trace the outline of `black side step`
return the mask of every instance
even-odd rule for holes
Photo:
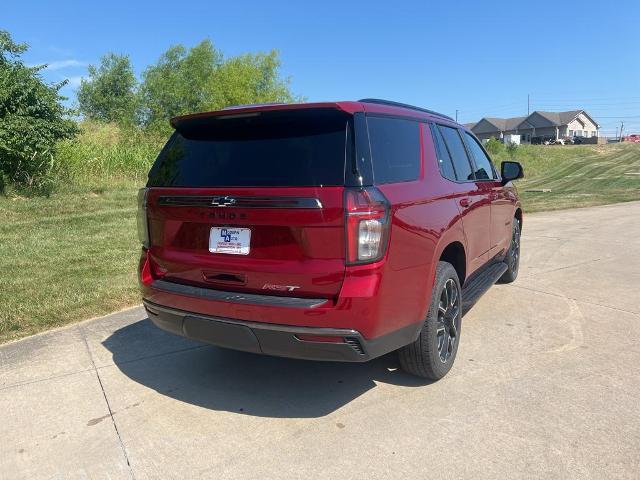
[[[473,306],[490,287],[495,284],[508,268],[507,264],[503,262],[495,262],[470,277],[462,289],[462,301],[463,315],[467,313]]]

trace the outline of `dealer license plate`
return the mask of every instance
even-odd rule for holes
[[[210,231],[209,246],[209,251],[213,253],[219,253],[243,255],[249,255],[250,247],[251,230],[247,228],[212,227]]]

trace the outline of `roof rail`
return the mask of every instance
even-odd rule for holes
[[[411,105],[398,102],[381,99],[371,98],[359,99],[358,102],[377,104],[398,107],[419,111],[448,119],[452,121],[456,121],[449,116],[427,109]]]
[[[263,106],[286,105],[286,103],[284,102],[268,102],[266,103],[261,103],[245,104],[233,105],[225,107],[221,110],[231,110],[236,109],[247,108]]]

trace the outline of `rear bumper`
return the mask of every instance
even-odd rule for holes
[[[270,295],[251,294],[226,291],[192,286],[160,280],[155,280],[151,285],[152,288],[167,293],[188,296],[218,302],[233,302],[234,304],[249,305],[268,307],[282,307],[309,308],[314,308],[329,302],[325,299],[315,299],[292,297],[286,297]]]
[[[258,322],[253,322],[210,316],[162,306],[144,299],[143,303],[151,321],[160,328],[169,332],[196,340],[226,348],[262,354],[311,360],[353,362],[363,362],[380,356],[397,349],[415,340],[419,332],[420,324],[410,325],[375,339],[366,339],[357,330],[319,327],[304,327]],[[344,342],[302,341],[297,335],[339,336],[344,338]]]

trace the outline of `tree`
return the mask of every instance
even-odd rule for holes
[[[107,122],[129,123],[133,121],[136,99],[135,89],[137,83],[129,57],[125,55],[118,55],[114,53],[110,53],[101,57],[101,64],[97,67],[92,65],[88,66],[89,80],[82,79],[77,95],[80,112],[89,119]]]
[[[147,127],[157,130],[165,130],[169,128],[168,119],[174,116],[186,113],[204,110],[211,103],[208,98],[208,86],[215,72],[222,61],[222,55],[208,39],[187,51],[183,45],[172,46],[161,56],[157,64],[148,67],[143,75],[143,80],[140,91],[140,106],[139,117],[142,124]]]
[[[52,165],[56,142],[62,139],[71,137],[77,133],[77,124],[68,118],[70,111],[61,104],[64,99],[58,91],[65,85],[66,81],[51,85],[44,82],[39,73],[45,66],[33,67],[26,67],[19,57],[28,49],[26,44],[15,43],[8,32],[0,30],[0,192],[9,183],[36,188],[45,184]]]
[[[170,129],[168,121],[173,116],[201,111],[213,110],[236,104],[275,102],[289,102],[297,100],[290,92],[288,79],[282,79],[279,72],[280,62],[278,52],[274,50],[268,53],[247,54],[229,58],[225,60],[222,53],[207,39],[188,51],[183,45],[173,46],[162,55],[157,64],[148,67],[144,73],[140,93],[140,103],[139,118],[142,125],[149,129],[165,132]]]
[[[262,53],[254,54],[246,54],[231,58],[223,63],[217,70],[209,86],[211,93],[209,97],[211,101],[210,108],[221,108],[231,105],[255,103],[280,102],[292,102],[297,100],[291,93],[289,89],[289,79],[281,79],[279,75],[280,61],[277,50],[273,50],[267,54]]]

